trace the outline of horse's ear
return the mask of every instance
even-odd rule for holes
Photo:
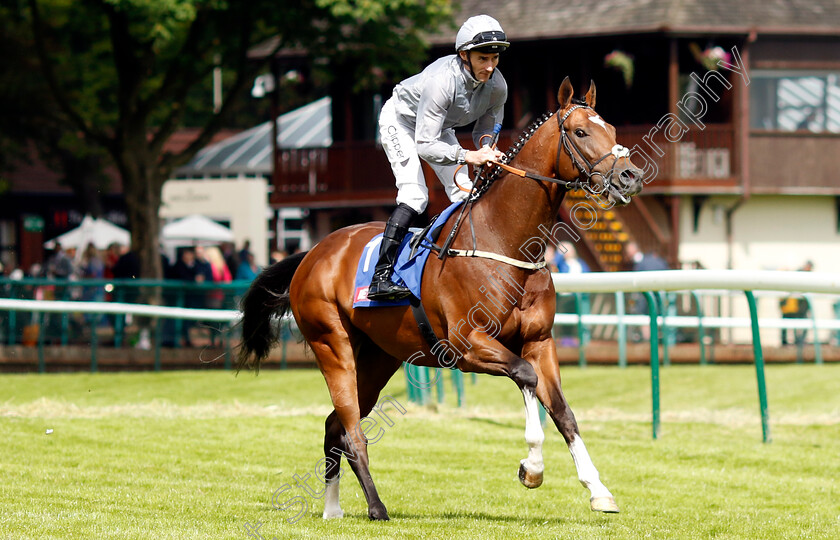
[[[572,85],[568,76],[564,78],[558,93],[558,102],[560,110],[567,108],[569,105],[573,96],[574,91]]]
[[[596,103],[596,89],[594,81],[591,81],[589,90],[585,96],[585,101],[589,107],[594,108]]]

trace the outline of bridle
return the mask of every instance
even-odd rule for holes
[[[513,167],[501,162],[492,162],[495,166],[520,177],[562,185],[566,190],[584,189],[594,195],[602,195],[609,187],[613,187],[612,180],[615,175],[615,167],[620,159],[629,157],[630,150],[618,144],[614,145],[610,152],[606,153],[593,162],[589,161],[566,131],[565,122],[574,111],[580,109],[594,110],[587,105],[577,104],[569,108],[561,117],[559,109],[555,114],[557,118],[560,134],[556,156],[555,171],[559,171],[561,155],[565,151],[570,157],[573,167],[579,171],[580,175],[575,180],[569,181],[559,179],[555,177],[548,177]],[[614,156],[616,158],[606,174],[594,170],[596,166],[610,156]],[[601,176],[603,180],[601,190],[596,190],[592,179],[596,176]],[[584,181],[579,177],[585,176]]]
[[[541,175],[513,167],[505,163],[512,160],[536,131],[551,116],[545,115],[525,133],[504,158],[505,162],[488,162],[494,167],[485,169],[478,174],[485,179],[480,186],[475,182],[470,196],[462,207],[446,240],[441,247],[431,246],[438,254],[438,258],[442,259],[448,256],[469,256],[491,258],[522,268],[531,269],[542,268],[537,264],[517,261],[491,253],[476,250],[476,237],[472,222],[471,207],[489,188],[498,177],[501,169],[519,177],[562,185],[566,190],[583,189],[598,197],[613,185],[611,181],[615,174],[615,166],[621,158],[628,158],[630,151],[626,148],[617,144],[607,153],[590,163],[577,145],[567,134],[564,123],[576,109],[593,109],[587,105],[577,102],[560,117],[560,110],[553,114],[557,117],[560,134],[556,155],[555,174],[559,173],[561,156],[564,151],[569,155],[573,166],[581,173],[575,180],[569,181]],[[469,217],[473,246],[473,250],[454,250],[449,248],[459,230],[465,210]],[[593,169],[611,155],[616,157],[606,175]],[[598,192],[593,188],[592,177],[601,176],[603,180],[602,187]],[[581,180],[580,175],[585,176],[585,180]],[[484,176],[484,171],[490,174]]]

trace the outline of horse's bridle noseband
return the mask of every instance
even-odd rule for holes
[[[588,105],[576,104],[570,108],[561,118],[559,109],[556,114],[560,136],[556,158],[555,171],[559,173],[560,167],[561,146],[568,154],[574,167],[587,178],[583,181],[577,179],[571,182],[566,182],[567,189],[586,189],[594,195],[601,195],[612,185],[611,181],[615,173],[615,168],[620,158],[629,158],[629,150],[621,145],[616,144],[611,150],[600,157],[591,164],[577,145],[567,133],[564,124],[568,117],[577,109],[595,110]],[[606,175],[593,169],[610,155],[616,158]],[[594,176],[601,176],[603,180],[601,191],[595,191],[591,181]],[[578,161],[578,157],[582,160],[583,164]]]

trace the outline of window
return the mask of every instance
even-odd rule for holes
[[[750,84],[750,121],[752,129],[778,131],[808,131],[816,133],[840,133],[840,72],[755,70],[752,74],[752,80]]]

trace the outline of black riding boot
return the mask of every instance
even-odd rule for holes
[[[407,232],[410,225],[418,213],[408,206],[401,203],[394,211],[387,222],[380,248],[379,256],[368,292],[368,299],[375,300],[398,300],[411,295],[410,291],[407,287],[393,283],[391,278],[398,253],[399,247]]]

